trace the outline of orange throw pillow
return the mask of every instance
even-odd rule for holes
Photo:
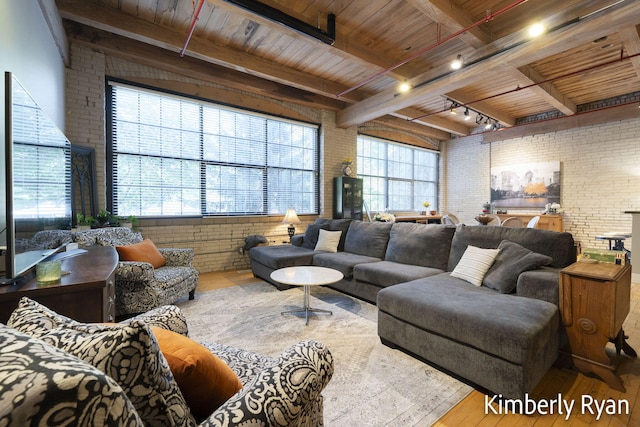
[[[151,326],[161,351],[167,360],[174,377],[185,399],[197,421],[201,421],[212,413],[238,391],[242,388],[242,384],[232,369],[205,347],[189,338],[174,332],[157,327]]]
[[[143,242],[125,246],[116,246],[120,261],[134,261],[151,263],[154,268],[157,268],[166,265],[166,260],[155,245],[150,239],[145,239]]]

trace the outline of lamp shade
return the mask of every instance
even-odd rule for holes
[[[287,210],[285,216],[282,222],[282,223],[287,224],[297,224],[301,223],[300,219],[299,219],[295,210],[295,209],[291,208]]]

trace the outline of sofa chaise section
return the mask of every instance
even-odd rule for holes
[[[497,293],[485,287],[476,287],[446,273],[382,289],[378,296],[378,333],[384,343],[393,347],[400,347],[489,390],[511,397],[521,397],[532,390],[556,359],[558,354],[558,342],[559,314],[556,306],[545,301]]]

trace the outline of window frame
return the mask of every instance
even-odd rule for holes
[[[105,172],[106,182],[107,210],[119,216],[128,214],[118,212],[116,198],[117,179],[115,157],[118,153],[115,148],[114,139],[115,99],[113,86],[123,86],[131,89],[185,101],[199,103],[200,124],[199,137],[200,151],[198,161],[200,165],[199,200],[199,213],[180,215],[169,214],[165,215],[135,215],[141,218],[177,219],[215,217],[274,216],[284,215],[287,208],[293,207],[302,215],[318,215],[320,211],[321,196],[320,192],[321,124],[270,114],[260,111],[220,102],[205,98],[161,88],[141,84],[107,76],[105,80],[106,135],[106,168]],[[204,139],[207,135],[204,130],[203,108],[208,108],[229,111],[235,114],[246,115],[248,120],[256,118],[264,121],[264,160],[263,164],[241,163],[231,163],[220,160],[205,159]],[[230,165],[240,171],[261,170],[263,175],[261,181],[262,209],[258,211],[207,212],[207,170],[212,168],[229,167]],[[302,129],[311,129],[312,148],[309,148],[309,140],[305,139],[306,151],[311,151],[311,166],[297,168],[269,164],[269,157],[273,152],[269,144],[283,145],[280,140],[270,142],[268,128],[275,123],[279,126],[291,124]],[[270,202],[275,196],[270,196],[269,175],[277,171],[296,172],[313,177],[313,181],[307,185],[310,189],[304,199],[310,209],[305,209],[298,206],[276,206],[277,210],[272,210],[274,203]],[[301,198],[293,194],[286,202],[301,203]],[[180,159],[179,157],[155,156],[162,159]],[[238,133],[232,138],[239,138]],[[290,184],[296,183],[294,179]],[[138,154],[141,158],[144,154]]]
[[[440,183],[440,153],[436,150],[411,145],[397,141],[358,133],[357,140],[357,156],[358,174],[364,181],[364,198],[371,200],[371,185],[369,180],[382,180],[382,191],[377,192],[377,197],[382,196],[384,206],[380,209],[375,209],[371,206],[367,207],[372,212],[378,212],[386,210],[392,211],[424,211],[425,209],[421,204],[424,200],[432,203],[427,210],[438,210],[438,199]],[[364,168],[364,163],[365,154],[360,151],[360,146],[368,140],[384,145],[384,158],[380,157],[366,156],[366,158],[382,162],[383,174],[374,174]],[[390,149],[393,145],[403,150],[411,150],[411,177],[403,176],[392,176],[390,166],[399,162],[389,157]],[[409,183],[411,187],[411,196],[406,196],[411,198],[411,207],[407,208],[389,205],[393,197],[390,193],[390,189],[393,183]],[[420,166],[416,164],[416,155],[417,152],[434,154],[433,180],[416,179],[416,168]],[[432,198],[428,196],[419,197],[416,187],[418,183],[434,186],[434,193]],[[406,173],[406,169],[398,174]]]

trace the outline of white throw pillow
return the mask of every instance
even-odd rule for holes
[[[481,286],[484,276],[492,265],[500,249],[484,249],[469,245],[459,262],[451,273],[451,276],[462,279],[477,286]]]
[[[315,247],[315,251],[337,252],[337,249],[339,244],[342,231],[331,231],[320,229],[317,243]]]

